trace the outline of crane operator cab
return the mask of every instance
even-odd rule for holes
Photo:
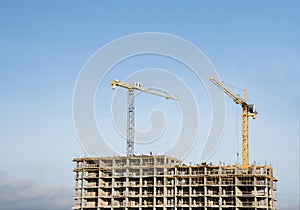
[[[248,104],[248,112],[251,114],[253,115],[251,115],[254,120],[256,118],[257,110],[256,112],[255,105],[253,104]]]
[[[140,82],[135,82],[134,85],[135,88],[138,89],[142,88],[142,86]]]

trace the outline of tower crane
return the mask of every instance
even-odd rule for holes
[[[128,90],[127,105],[128,105],[127,112],[127,135],[126,139],[127,147],[127,156],[131,156],[134,155],[134,137],[135,117],[135,90],[143,92],[162,97],[166,99],[179,100],[178,98],[173,96],[167,92],[156,89],[144,89],[141,84],[141,83],[137,82],[130,84],[123,83],[118,80],[112,80],[111,79],[110,84],[113,90],[114,89],[118,86],[124,88]]]
[[[246,97],[246,91],[244,88],[243,94],[243,98],[241,98],[235,94],[230,91],[222,82],[218,81],[213,77],[210,77],[210,81],[216,85],[218,87],[230,97],[232,98],[235,103],[241,105],[242,109],[242,115],[241,113],[242,121],[242,149],[242,169],[248,172],[249,164],[249,133],[248,135],[249,125],[248,127],[249,116],[255,119],[257,113],[253,104],[248,104]]]

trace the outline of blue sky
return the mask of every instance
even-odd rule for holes
[[[147,32],[160,32],[173,34],[190,41],[202,50],[214,65],[223,81],[228,84],[247,89],[250,100],[256,104],[259,114],[256,121],[250,120],[250,160],[262,164],[266,161],[274,166],[275,176],[279,178],[277,198],[279,209],[299,210],[299,120],[300,90],[299,86],[300,70],[300,24],[299,3],[295,1],[145,1],[2,1],[0,3],[0,56],[1,124],[0,140],[1,144],[0,195],[1,208],[29,208],[68,209],[72,206],[73,169],[72,158],[84,154],[76,138],[72,116],[72,97],[77,78],[86,61],[96,50],[117,38],[134,33]],[[210,160],[215,163],[222,161],[230,164],[236,161],[235,153],[239,148],[239,117],[240,109],[226,96],[227,112],[226,125],[220,145]],[[122,80],[140,68],[161,67],[167,68],[167,64],[158,59],[147,58],[147,65],[131,62],[125,63],[123,67],[133,68],[119,74],[117,67],[105,80],[110,81],[109,76],[119,75]],[[174,73],[187,82],[194,81],[193,75],[180,70],[184,67],[170,63]],[[205,92],[201,84],[193,84],[190,86],[199,104]],[[197,162],[197,148],[201,146],[201,138],[185,161]],[[207,105],[202,102],[200,114],[204,122],[209,121],[209,116],[205,116]],[[103,91],[108,101],[111,89],[108,88]],[[14,201],[4,195],[8,193],[16,194]],[[143,115],[136,119],[143,125]],[[99,107],[97,116],[101,119],[101,112]],[[166,112],[172,116],[173,108]],[[118,138],[112,134],[111,139]],[[95,103],[100,107],[105,105]]]

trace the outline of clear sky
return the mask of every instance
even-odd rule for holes
[[[279,210],[299,210],[299,183],[300,57],[300,3],[296,1],[235,1],[231,0],[225,1],[91,1],[32,1],[0,0],[0,88],[1,92],[0,143],[1,158],[0,179],[0,209],[42,209],[71,209],[74,181],[72,158],[85,155],[76,138],[72,114],[72,98],[76,82],[81,70],[89,57],[102,46],[122,36],[143,32],[160,32],[172,34],[190,41],[203,51],[213,64],[222,80],[227,84],[247,89],[250,101],[255,103],[259,113],[256,120],[250,120],[250,160],[264,165],[266,161],[274,166],[275,175],[279,180],[277,197]],[[207,99],[202,100],[205,91],[202,85],[193,83],[194,77],[181,66],[168,61],[149,56],[146,63],[138,58],[133,62],[126,62],[106,76],[105,81],[117,78],[123,80],[136,71],[146,68],[166,68],[190,85],[190,89],[195,94],[195,99],[201,108],[200,113],[203,128],[211,121],[206,113],[210,111]],[[226,95],[226,124],[219,147],[209,161],[217,164],[221,161],[230,164],[236,162],[236,152],[240,150],[239,108]],[[110,104],[112,90],[103,83],[103,89],[99,91],[108,102],[100,103],[100,98],[96,99],[98,125],[109,120],[109,115],[102,113]],[[197,155],[201,149],[201,137],[207,134],[200,132],[197,144],[184,161],[191,162],[200,161]],[[166,117],[172,117],[175,109],[157,99],[144,97],[146,101],[156,102],[161,106],[149,108],[166,108]],[[148,116],[146,106],[140,112],[138,129],[146,129],[148,125],[143,123],[143,119]],[[159,145],[166,148],[173,137],[171,132],[166,132],[165,142]],[[112,145],[118,145],[120,137],[111,131],[111,135]],[[149,152],[140,147],[140,152]],[[121,67],[129,69],[121,72]],[[141,99],[136,105],[142,104]],[[125,90],[119,95],[125,95]]]

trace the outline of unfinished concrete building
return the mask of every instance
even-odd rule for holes
[[[166,156],[135,156],[92,158],[75,158],[72,160],[76,163],[75,174],[75,192],[73,210],[119,210],[123,209],[128,210],[192,210],[200,209],[207,210],[211,209],[244,210],[274,210],[274,191],[276,191],[276,178],[273,177],[273,168],[270,166],[260,166],[254,165],[250,166],[249,172],[245,174],[239,165],[228,165],[228,166],[201,164],[187,166],[183,164],[181,160]]]

